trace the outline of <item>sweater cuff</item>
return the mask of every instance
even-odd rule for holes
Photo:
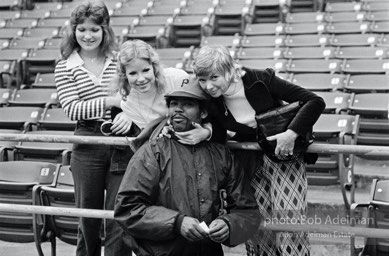
[[[177,234],[181,235],[181,224],[182,226],[183,218],[186,216],[182,214],[179,214],[176,218],[174,225],[174,230]]]

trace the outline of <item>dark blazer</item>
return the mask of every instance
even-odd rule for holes
[[[276,76],[274,69],[256,70],[243,67],[244,74],[242,77],[244,88],[246,98],[257,114],[267,111],[283,104],[283,102],[290,103],[298,101],[304,102],[304,104],[296,116],[288,127],[299,135],[303,135],[312,130],[314,124],[321,114],[325,107],[324,100],[313,92],[296,85]],[[223,96],[212,99],[209,110],[211,117],[214,121],[213,133],[220,133],[226,136],[226,130],[230,130],[237,133],[232,139],[236,141],[256,142],[256,133],[255,129],[237,122],[225,105]]]

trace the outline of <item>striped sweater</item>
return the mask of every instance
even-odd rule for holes
[[[83,66],[83,61],[77,52],[73,52],[67,60],[62,60],[56,65],[55,72],[55,81],[59,100],[67,116],[72,120],[85,120],[110,119],[110,111],[106,109],[106,98],[108,95],[108,86],[116,72],[116,66],[117,60],[112,57],[107,58],[102,74],[96,79],[100,82],[96,82]]]

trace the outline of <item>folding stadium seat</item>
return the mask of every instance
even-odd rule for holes
[[[351,205],[350,217],[351,219],[351,226],[353,226],[359,221],[356,217],[357,213],[364,207],[366,210],[366,215],[364,219],[369,221],[361,222],[368,228],[377,228],[383,230],[389,229],[389,223],[388,219],[389,211],[389,194],[388,190],[389,186],[389,180],[382,180],[374,179],[372,182],[369,201],[364,203],[355,203]],[[374,238],[370,237],[365,240],[364,248],[355,248],[355,238],[353,234],[351,237],[351,244],[350,249],[351,255],[369,255],[384,256],[389,254],[389,239],[379,238]]]
[[[58,49],[59,51],[60,47],[60,43],[62,42],[62,38],[49,38],[45,40],[45,43],[43,48],[48,49]]]
[[[65,26],[69,23],[69,18],[52,18],[48,17],[50,18],[41,19],[37,22],[36,27],[54,28],[56,28],[60,29]]]
[[[12,39],[9,43],[8,48],[11,49],[34,49],[41,48],[44,46],[45,42],[43,39],[39,38],[19,37]]]
[[[340,72],[341,68],[342,61],[337,59],[295,59],[297,60],[292,59],[294,60],[290,60],[286,68],[287,71],[293,73],[335,73]]]
[[[2,73],[8,74],[9,75],[9,79],[7,83],[9,86],[14,85],[18,86],[21,82],[22,74],[22,63],[27,56],[29,51],[26,49],[4,49],[0,51],[0,60],[4,63],[0,63],[0,67],[3,67]]]
[[[62,8],[62,4],[59,2],[43,2],[31,1],[30,5],[32,5],[27,9],[31,10],[32,9],[37,11],[38,10],[44,10],[48,11],[53,10],[58,10]]]
[[[47,28],[43,27],[40,27],[36,28],[26,28],[24,31],[23,36],[28,37],[33,37],[46,38],[59,37],[60,35],[60,30],[61,29],[52,27]]]
[[[35,185],[42,184],[52,184],[54,179],[55,173],[59,172],[59,165],[50,163],[41,162],[19,161],[10,161],[6,162],[0,162],[0,203],[30,205],[32,205],[32,190]],[[0,214],[0,239],[7,242],[28,243],[34,241],[33,214],[8,212],[1,211]]]
[[[2,0],[0,4],[0,10],[17,10],[22,8],[23,6],[23,4],[21,0]]]
[[[245,48],[254,47],[281,47],[285,46],[285,40],[284,36],[266,35],[259,35],[257,36],[244,36],[241,41],[241,46]]]
[[[63,6],[61,9],[54,10],[50,10],[49,15],[50,18],[69,18],[71,15],[72,10],[73,12],[73,7],[71,8],[67,8]],[[66,2],[66,4],[72,3],[70,2]],[[76,3],[77,3],[77,1],[73,2]]]
[[[140,16],[136,15],[138,16],[133,15],[135,16],[114,16],[110,18],[110,22],[111,26],[125,26],[130,27],[132,23],[133,25],[134,20],[138,18]]]
[[[0,10],[0,17],[4,20],[19,18],[20,18],[21,14],[22,13],[18,10],[8,11],[10,10]]]
[[[147,2],[145,1],[140,5],[128,5],[124,4],[121,8],[115,9],[112,15],[112,17],[122,16],[126,17],[133,16],[137,16],[141,14],[142,10],[146,10],[147,6]],[[133,1],[128,1],[127,4],[129,4]]]
[[[378,21],[388,21],[389,19],[388,11],[387,10],[385,11],[378,11],[370,12],[366,14],[366,20],[373,22]]]
[[[17,145],[15,145],[15,150],[14,154],[15,160],[24,161],[41,161],[45,162],[58,163],[64,165],[70,164],[71,153],[73,145],[72,143],[45,142],[34,142],[24,141],[26,142],[21,142]],[[75,135],[73,131],[42,130],[41,130],[39,131],[31,131],[26,133],[26,135],[38,135],[43,137],[46,135],[70,136]]]
[[[364,93],[360,94],[353,94],[351,100],[349,108],[351,114],[359,114],[361,117],[360,129],[360,133],[358,137],[358,144],[363,145],[370,145],[389,146],[389,122],[388,115],[389,97],[389,93]],[[378,156],[369,156],[361,155],[361,157],[373,159],[389,159],[388,157]]]
[[[301,35],[290,35],[286,36],[285,41],[285,45],[289,47],[311,47],[318,46],[316,47],[323,46],[327,46],[329,43],[329,35],[321,34],[305,34]]]
[[[372,47],[361,46],[357,47],[342,47],[338,48],[335,54],[336,59],[337,58],[350,59],[384,59],[388,58],[389,53],[389,49],[384,48]]]
[[[366,13],[362,12],[333,12],[331,13],[326,13],[324,20],[329,23],[346,22],[361,22],[366,20]]]
[[[319,1],[309,0],[291,0],[290,2],[290,6],[289,8],[291,13],[308,12],[312,12],[321,10],[321,8],[319,5],[320,2]]]
[[[371,28],[370,29],[372,33],[389,33],[389,21],[376,21],[371,24]]]
[[[323,113],[334,114],[347,113],[351,98],[351,94],[339,91],[315,91],[315,92],[318,96],[322,97],[326,104],[325,111],[324,109]]]
[[[286,14],[285,21],[287,23],[321,23],[324,21],[324,17],[325,13],[321,12],[317,12],[311,11],[313,12],[301,12],[293,13],[289,12]]]
[[[55,81],[55,77],[54,73],[37,73],[35,80],[31,85],[32,88],[56,88]]]
[[[280,5],[279,1],[275,0],[255,0],[252,4],[250,11],[251,17],[251,23],[273,23],[282,21],[282,7],[280,7]]]
[[[247,36],[264,35],[280,35],[284,34],[284,24],[282,23],[265,23],[253,24],[247,23],[243,34]]]
[[[291,75],[287,73],[277,73],[276,75],[281,78],[285,80],[290,81]]]
[[[38,121],[41,117],[43,110],[42,108],[34,107],[4,107],[0,109],[0,129],[11,129],[26,130],[30,130],[34,127],[31,126],[37,125]]]
[[[50,16],[50,12],[47,10],[23,10],[22,12],[21,10],[20,16],[17,18],[24,19],[37,19],[46,18]]]
[[[284,57],[288,59],[319,59],[321,58],[326,59],[333,58],[335,55],[335,48],[331,47],[290,47],[286,49],[284,53]]]
[[[0,87],[10,87],[14,85],[15,72],[17,67],[15,62],[14,61],[0,60]]]
[[[202,37],[201,46],[208,45],[223,45],[227,47],[239,47],[241,39],[239,35],[235,34],[237,35],[220,35],[204,36]]]
[[[23,74],[24,72],[24,82],[28,84],[28,85],[34,82],[36,74],[41,73],[50,73],[54,72],[55,66],[58,61],[62,58],[58,49],[37,49],[31,51],[24,61]]]
[[[236,58],[241,60],[246,59],[278,59],[283,58],[283,49],[276,48],[270,47],[260,47],[256,48],[241,48],[237,49],[235,56]]]
[[[285,25],[284,29],[284,33],[288,35],[292,35],[311,34],[321,34],[326,32],[326,27],[324,23],[290,23]]]
[[[385,34],[378,40],[377,45],[377,46],[382,47],[389,47],[389,34]]]
[[[370,2],[366,2],[363,6],[363,10],[368,11],[381,11],[386,10],[384,11],[389,11],[389,3],[386,1],[372,1]]]
[[[388,73],[389,71],[389,60],[387,59],[382,60],[376,59],[353,59],[349,60],[346,60],[344,64],[342,66],[342,72],[351,74],[355,74],[360,73],[360,74],[367,73]]]
[[[11,106],[17,106],[36,107],[40,107],[42,108],[54,105],[58,105],[57,93],[56,89],[49,89],[35,88],[33,89],[23,89],[15,90],[11,98],[8,103]]]
[[[38,120],[38,130],[53,130],[70,131],[74,131],[76,126],[77,121],[73,121],[68,118],[62,108],[45,108],[42,114],[42,118]]]
[[[24,30],[25,29],[19,28],[1,28],[0,38],[3,39],[14,39],[12,38],[23,36]]]
[[[378,43],[380,36],[381,35],[375,34],[364,34],[356,33],[358,34],[353,33],[355,34],[337,34],[330,38],[330,44],[334,46],[374,46]]]
[[[22,19],[17,19],[7,20],[5,27],[8,28],[22,28],[20,29],[27,28],[36,27],[36,26],[38,22],[38,18],[20,18]]]
[[[165,30],[164,26],[133,26],[135,27],[131,28],[128,34],[123,35],[123,42],[128,40],[139,39],[140,39],[148,43],[152,46],[156,48],[160,48],[158,47],[162,44],[161,41],[162,39],[165,35]]]
[[[180,15],[175,17],[173,21],[169,26],[168,30],[170,31],[168,36],[169,40],[169,44],[173,47],[185,47],[194,46],[198,47],[201,43],[202,37],[208,34],[206,27],[209,27],[209,21],[208,17],[204,17],[203,15],[193,16],[195,15],[183,15],[185,16]]]
[[[167,23],[169,18],[171,18],[171,16],[161,15],[140,15],[138,19],[137,17],[133,22],[136,26],[140,25],[141,26],[165,26]]]
[[[352,75],[349,77],[348,82],[345,86],[345,90],[349,92],[360,93],[388,93],[389,91],[389,76],[384,74],[364,74],[360,75]]]
[[[130,34],[131,28],[131,26],[125,25],[113,25],[112,27],[116,40],[119,46],[122,42],[125,42],[122,40],[128,40],[126,39],[128,38],[124,39],[125,36]]]
[[[342,91],[344,87],[347,82],[347,76],[342,74],[315,73],[301,73],[293,75],[291,80],[292,82],[312,91]]]
[[[182,48],[164,48],[156,49],[156,51],[158,54],[161,60],[172,59],[176,59],[181,60],[184,62],[185,62],[191,59],[193,54],[194,48],[195,47],[184,47]]]
[[[328,12],[358,12],[362,10],[362,3],[352,1],[354,2],[327,2],[325,6],[325,11]]]
[[[78,217],[51,215],[35,215],[33,223],[35,239],[35,242],[38,252],[42,252],[42,243],[47,242],[51,242],[51,255],[56,255],[56,238],[68,244],[75,245],[77,244],[78,225],[79,219]],[[53,185],[36,185],[33,189],[34,204],[36,205],[56,207],[75,208],[74,183],[71,171],[70,170],[70,166],[61,166],[61,167],[56,176]]]
[[[307,176],[309,185],[331,185],[340,184],[341,192],[345,203],[346,209],[350,209],[350,204],[355,202],[354,197],[355,192],[354,169],[354,154],[342,153],[336,154],[320,153],[317,162],[313,165],[307,165]],[[357,140],[359,120],[359,116],[345,115],[322,114],[314,125],[313,130],[315,136],[315,140],[319,143],[330,144],[355,145]]]
[[[240,60],[239,63],[244,66],[251,68],[261,69],[272,68],[277,72],[286,72],[286,61],[281,59],[276,60],[266,59],[243,59],[245,60]]]
[[[9,44],[11,40],[9,39],[0,39],[0,50],[3,49],[8,48]]]
[[[156,1],[154,2],[148,2],[152,4],[149,4],[147,10],[147,15],[158,15],[173,16],[173,14],[179,12],[180,6],[181,5],[176,3],[174,4],[167,4],[163,2],[160,2]]]
[[[245,21],[248,14],[249,8],[243,3],[232,3],[230,2],[223,5],[216,7],[213,16],[213,35],[229,35],[242,34],[245,26],[246,21]]]
[[[367,33],[371,32],[370,29],[370,22],[364,22],[358,23],[360,22],[344,22],[330,23],[327,25],[325,29],[326,29],[327,33],[334,34],[344,34]]]
[[[4,141],[0,140],[0,162],[7,161],[13,161],[14,159],[14,154],[15,148],[14,148],[18,143],[18,141]],[[1,133],[8,134],[20,134],[21,132],[20,130],[12,129],[0,129],[0,135]]]

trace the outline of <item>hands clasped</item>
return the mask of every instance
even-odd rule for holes
[[[185,237],[188,240],[193,242],[202,240],[208,236],[213,242],[221,243],[228,239],[229,235],[229,228],[226,222],[220,219],[216,219],[210,224],[209,229],[209,233],[204,230],[200,225],[200,223],[197,219],[190,217],[184,217],[181,227],[181,235]]]

